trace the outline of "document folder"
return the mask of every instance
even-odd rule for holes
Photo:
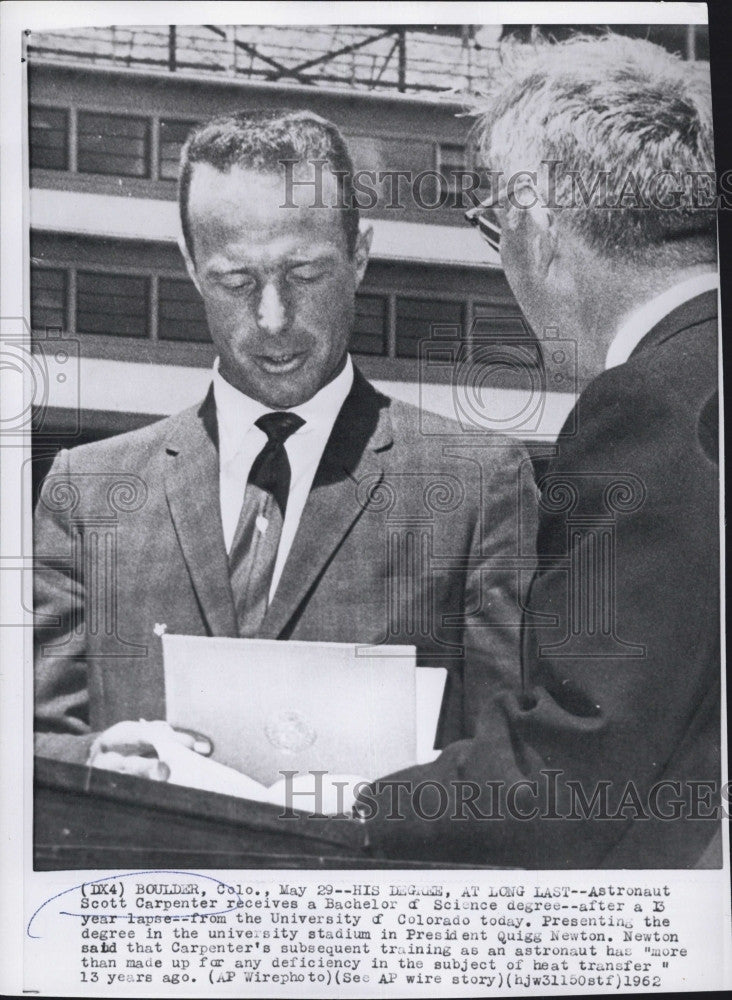
[[[415,647],[408,646],[379,647],[349,644],[187,636],[164,634],[163,641],[167,720],[172,726],[202,732],[214,743],[213,759],[239,771],[267,787],[282,779],[284,771],[303,773],[315,770],[374,779],[415,763],[417,755]]]

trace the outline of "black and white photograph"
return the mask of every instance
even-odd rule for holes
[[[3,659],[21,666],[5,691],[3,725],[15,714],[0,773],[16,836],[2,860],[26,902],[3,917],[2,946],[17,954],[17,990],[72,996],[495,996],[724,989],[732,985],[723,604],[724,539],[719,220],[732,205],[732,180],[721,163],[715,40],[705,4],[67,4],[12,3],[3,30],[4,52],[18,58],[18,81],[4,100],[2,371]]]

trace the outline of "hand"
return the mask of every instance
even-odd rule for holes
[[[99,734],[91,746],[87,762],[91,767],[129,774],[158,781],[167,781],[171,774],[169,765],[158,756],[157,746],[162,742],[167,744],[174,743],[204,756],[209,756],[213,749],[211,741],[201,734],[189,731],[173,729],[167,722],[161,720],[151,721],[141,720],[137,722],[125,721],[116,724]]]
[[[92,746],[88,761],[91,766],[226,795],[232,795],[257,801],[267,801],[267,789],[246,775],[207,758],[214,750],[210,739],[196,732],[174,729],[165,721],[120,722],[99,735]]]

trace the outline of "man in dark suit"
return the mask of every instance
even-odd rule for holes
[[[579,376],[586,384],[538,484],[541,492],[537,571],[531,586],[524,626],[522,691],[498,693],[478,722],[479,738],[450,746],[433,765],[395,775],[362,800],[372,851],[523,867],[677,867],[718,864],[720,776],[719,478],[717,424],[718,349],[715,217],[692,178],[713,176],[711,103],[708,74],[645,42],[610,36],[521,50],[514,64],[507,58],[481,124],[482,153],[498,185],[493,202],[467,214],[501,256],[507,279],[534,330],[554,328],[577,344]]]
[[[536,496],[524,447],[496,435],[489,443],[463,440],[458,425],[384,397],[361,376],[348,355],[357,288],[366,270],[371,232],[361,228],[350,182],[354,171],[342,138],[333,125],[310,113],[241,114],[215,120],[195,130],[184,149],[180,187],[183,253],[202,297],[219,358],[210,391],[203,404],[136,432],[59,454],[42,490],[36,518],[36,722],[38,751],[81,761],[91,752],[94,765],[161,779],[167,768],[151,755],[140,720],[163,719],[165,711],[160,635],[164,633],[417,645],[419,663],[450,669],[438,736],[442,744],[473,733],[478,707],[494,687],[517,684],[522,570],[533,566]],[[314,204],[313,166],[324,164],[320,205]]]

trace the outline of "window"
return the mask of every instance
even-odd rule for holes
[[[474,306],[474,320],[472,333],[473,351],[477,350],[480,344],[492,345],[521,345],[521,357],[525,359],[526,363],[541,367],[542,357],[539,343],[533,331],[528,325],[519,309],[514,305],[505,305],[476,302]]]
[[[64,270],[41,267],[31,267],[31,325],[34,330],[45,330],[49,328],[59,328],[64,329],[66,325],[66,274]]]
[[[357,354],[363,354],[382,355],[386,354],[386,331],[387,299],[383,296],[365,293],[356,295],[356,308],[354,328],[351,344],[351,350]]]
[[[80,112],[78,116],[78,168],[79,172],[137,177],[148,177],[150,173],[149,123],[148,119],[102,113]]]
[[[158,288],[158,337],[162,340],[193,341],[206,342],[210,341],[203,303],[193,283],[186,278],[160,278]]]
[[[484,371],[486,382],[497,387],[532,388],[538,384],[536,380],[544,370],[540,345],[535,335],[516,306],[477,302],[474,306],[474,320],[471,338],[471,356],[475,365]]]
[[[145,277],[78,271],[77,276],[77,305],[76,328],[79,333],[100,334],[130,337],[147,337],[149,333],[148,319],[149,303],[149,279]]]
[[[68,170],[68,113],[65,109],[38,107],[31,107],[29,120],[30,134],[30,167],[57,170]]]
[[[79,172],[97,174],[146,178],[156,175],[160,180],[177,181],[180,153],[185,140],[195,123],[190,121],[160,119],[158,164],[153,163],[151,136],[153,127],[153,119],[118,114],[81,111],[77,113],[76,168]],[[30,166],[34,168],[69,170],[69,138],[71,109],[33,106],[30,110]]]
[[[475,302],[473,311],[474,321],[473,332],[476,337],[485,336],[495,339],[505,339],[520,338],[536,342],[535,336],[518,308],[511,304],[504,305],[485,302]]]
[[[438,325],[460,326],[463,321],[463,303],[457,302],[397,297],[396,304],[396,357],[419,357],[419,341],[431,337],[433,326]]]
[[[166,120],[160,120],[160,145],[159,178],[165,180],[177,180],[178,176],[180,155],[184,143],[194,124],[193,122]]]

